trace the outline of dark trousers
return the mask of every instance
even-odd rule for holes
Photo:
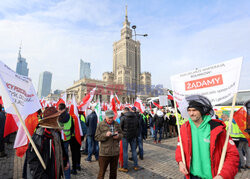
[[[110,166],[110,171],[109,178],[112,179],[116,179],[117,177],[117,171],[119,155],[117,156],[99,156],[99,170],[98,179],[104,179],[105,173],[108,166],[109,164]]]
[[[4,149],[5,145],[5,141],[3,137],[3,134],[0,134],[0,152],[4,152],[5,150]]]
[[[80,162],[81,158],[80,149],[81,145],[77,142],[76,138],[72,136],[70,141],[70,145],[72,156],[72,166],[73,170],[76,170],[76,167],[79,166],[80,166]]]

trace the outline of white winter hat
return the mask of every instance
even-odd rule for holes
[[[160,117],[164,116],[163,115],[163,112],[159,110],[157,112],[157,116]]]

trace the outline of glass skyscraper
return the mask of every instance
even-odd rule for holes
[[[80,64],[79,75],[79,79],[86,78],[90,79],[91,77],[91,71],[90,66],[91,64],[87,62],[84,62],[81,58],[80,60]]]
[[[43,71],[45,72],[40,73],[39,77],[38,92],[38,96],[40,99],[44,97],[48,96],[48,94],[49,94],[51,90],[52,75],[53,74],[47,71]]]
[[[16,68],[16,73],[20,74],[21,75],[28,76],[29,69],[27,68],[28,64],[27,65],[26,59],[21,56],[21,46],[19,49],[18,60]]]

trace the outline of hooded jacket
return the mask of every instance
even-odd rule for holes
[[[210,119],[212,120],[208,122],[211,128],[210,137],[210,152],[212,176],[214,177],[217,176],[221,155],[224,144],[226,137],[226,132],[225,128],[226,128],[225,124],[221,121],[216,119]],[[239,158],[239,154],[237,149],[232,139],[230,137],[227,148],[227,151],[224,162],[223,167],[219,175],[226,179],[234,178],[238,171]],[[191,129],[189,121],[186,122],[186,123],[182,125],[180,131],[182,139],[182,142],[184,153],[187,171],[190,172],[190,168],[192,159],[192,142]],[[179,141],[178,141],[175,158],[178,163],[182,160],[180,146]],[[185,176],[189,179],[190,175]]]

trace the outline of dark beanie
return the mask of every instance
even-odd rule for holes
[[[204,105],[196,101],[190,101],[189,103],[189,107],[188,105],[187,109],[190,108],[194,108],[198,110],[201,114],[201,115],[205,115],[207,112],[205,110]]]

